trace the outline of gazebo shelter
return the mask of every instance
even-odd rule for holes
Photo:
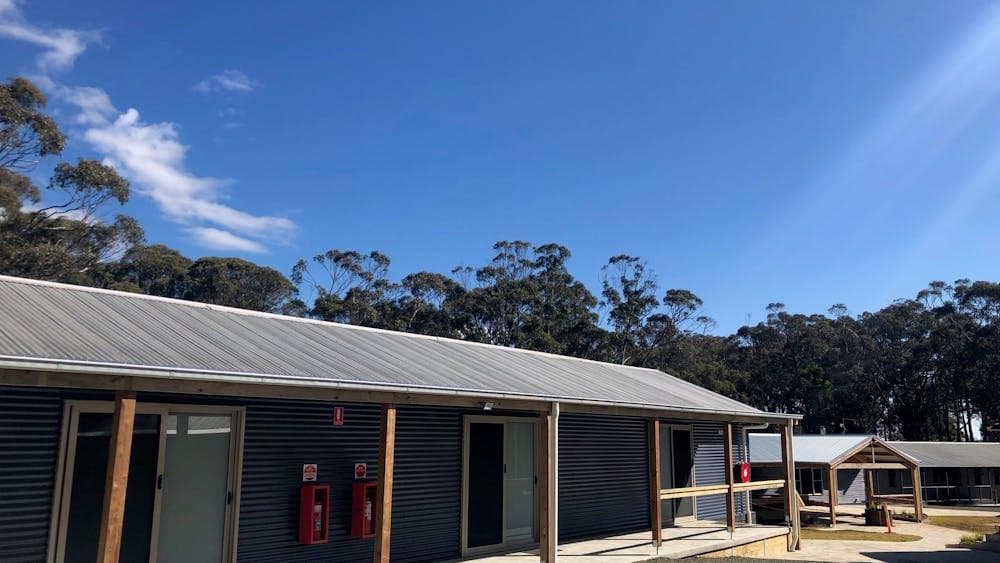
[[[828,505],[831,527],[836,527],[836,517],[841,491],[850,489],[853,483],[838,484],[838,471],[845,470],[857,476],[859,487],[863,477],[865,505],[875,500],[874,481],[874,472],[878,470],[908,470],[916,490],[920,490],[920,474],[918,462],[883,440],[875,436],[841,435],[798,435],[793,437],[793,446],[797,486],[803,497],[813,504]],[[750,434],[749,449],[751,463],[756,470],[766,473],[769,467],[781,467],[780,438],[779,434]],[[911,494],[915,514],[918,520],[922,519],[922,500],[920,494]],[[826,502],[809,497],[809,492],[820,492],[825,492]],[[818,473],[820,488],[805,482]]]

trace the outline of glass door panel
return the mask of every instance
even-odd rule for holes
[[[170,413],[167,418],[165,465],[163,475],[163,494],[160,512],[157,563],[218,563],[223,557],[226,528],[227,506],[229,502],[229,467],[233,418],[230,414],[216,415],[193,413]]]
[[[659,449],[660,461],[660,485],[661,489],[674,488],[674,483],[672,470],[671,439],[671,433],[669,427],[662,427],[660,434],[660,445]],[[669,499],[660,501],[661,507],[662,521],[665,526],[671,526],[674,522],[674,501]]]
[[[500,544],[503,540],[503,465],[504,425],[500,423],[475,423],[469,424],[468,437],[467,547],[472,548]]]
[[[671,429],[672,454],[673,460],[672,469],[674,487],[694,487],[693,476],[694,460],[692,454],[692,431],[680,429]],[[674,500],[673,515],[675,519],[694,516],[694,497],[686,497]]]
[[[75,445],[72,454],[74,460],[70,485],[70,499],[65,529],[64,562],[87,563],[96,561],[102,512],[113,415],[109,413],[81,412],[76,419]],[[160,414],[137,414],[134,422],[120,556],[120,561],[149,561],[155,501],[160,427]]]
[[[514,539],[529,539],[533,536],[535,513],[534,490],[535,465],[534,460],[534,439],[535,427],[533,423],[511,422],[506,424],[504,460],[505,470],[505,528],[504,532],[505,540]]]

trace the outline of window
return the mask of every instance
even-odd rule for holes
[[[893,489],[897,488],[898,484],[898,472],[895,470],[888,470],[887,473],[888,483],[888,487]]]
[[[822,478],[822,471],[817,468],[801,468],[796,470],[796,487],[800,494],[805,495],[813,495],[824,493]]]

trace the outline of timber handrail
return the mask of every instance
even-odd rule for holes
[[[767,480],[742,483],[737,483],[733,485],[734,491],[739,492],[777,488],[781,488],[786,485],[786,481],[783,479],[778,479],[774,480]]]
[[[730,486],[726,484],[718,484],[692,487],[660,489],[660,499],[662,500],[724,494],[729,492]],[[732,486],[733,492],[740,492],[784,487],[787,482],[783,479],[771,480],[742,483],[737,483]]]
[[[679,488],[661,489],[660,496],[661,500],[679,498],[694,497],[718,494],[723,494],[728,492],[729,486],[725,484],[711,485]]]

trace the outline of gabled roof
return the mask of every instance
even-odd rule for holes
[[[0,276],[0,368],[66,370],[75,372],[174,377],[238,382],[309,385],[342,388],[601,404],[633,408],[758,416],[762,419],[799,418],[793,415],[769,414],[657,370],[624,366],[537,352],[248,311],[172,299]]]
[[[793,435],[793,455],[796,463],[828,464],[844,453],[856,447],[871,437],[863,435]],[[751,463],[781,463],[781,440],[779,434],[765,433],[749,433],[749,451]]]
[[[792,452],[795,464],[831,466],[838,466],[842,463],[864,464],[871,463],[901,463],[912,466],[916,460],[877,437],[869,435],[793,435]],[[751,463],[768,464],[781,463],[781,440],[779,434],[751,433],[749,437],[749,453]]]
[[[908,441],[891,441],[889,444],[919,461],[921,467],[955,467],[966,468],[985,467],[1000,468],[1000,443],[994,442],[930,442]]]

